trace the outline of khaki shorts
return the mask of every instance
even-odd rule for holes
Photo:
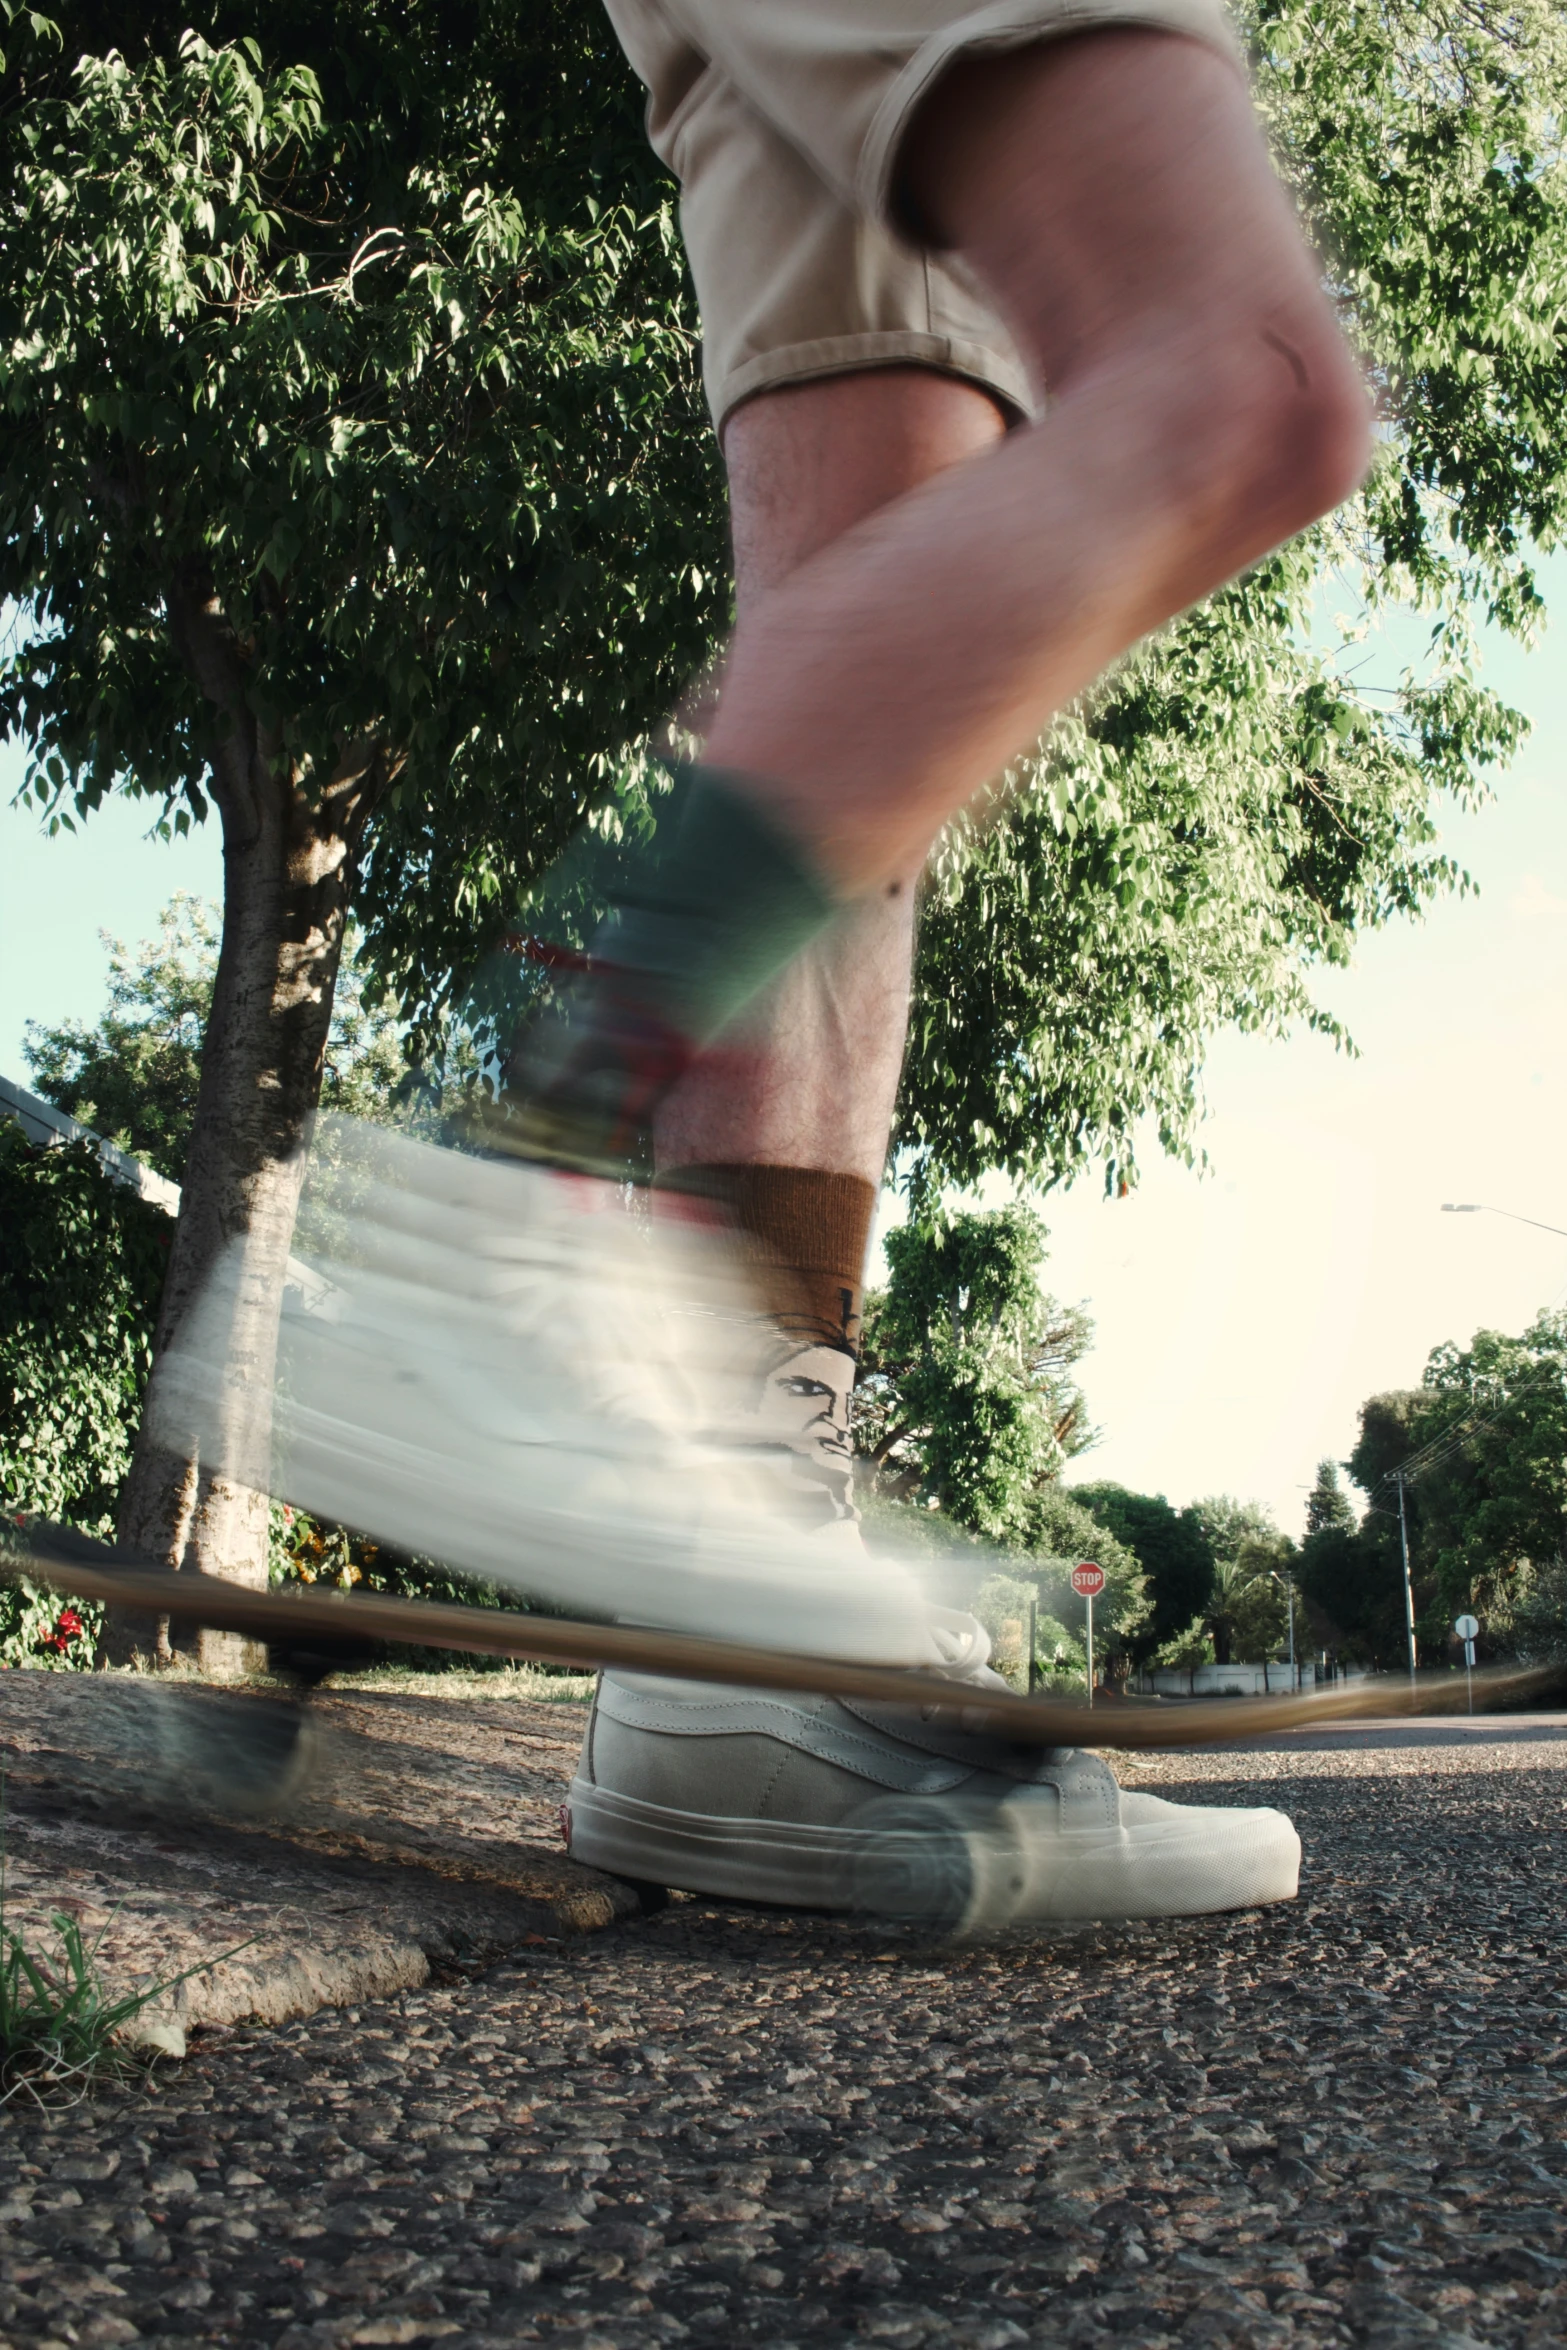
[[[703,318],[705,386],[716,426],[746,397],[788,382],[876,365],[919,364],[972,379],[1020,414],[1036,404],[1024,365],[1011,339],[957,259],[919,250],[896,230],[888,203],[901,138],[922,96],[958,53],[1012,48],[1101,26],[1150,26],[1198,38],[1234,59],[1240,54],[1221,0],[995,0],[978,8],[958,0],[605,0],[623,49],[648,90],[649,139],[681,181],[681,223]]]

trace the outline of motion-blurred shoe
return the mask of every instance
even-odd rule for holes
[[[1024,1921],[1174,1916],[1242,1908],[1296,1896],[1301,1844],[1292,1823],[1280,1811],[1181,1804],[1120,1788],[1108,1764],[1088,1752],[1020,1747],[961,1727],[962,1682],[984,1674],[985,1636],[977,1624],[966,1639],[947,1618],[941,1668],[957,1674],[952,1712],[787,1695],[611,1673],[603,1675],[566,1813],[569,1848],[576,1859],[638,1881],[770,1904],[896,1916],[963,1933]]]
[[[913,1563],[813,1541],[824,1510],[821,1485],[793,1476],[800,1419],[820,1410],[779,1356],[723,1229],[677,1199],[635,1209],[622,1185],[534,1163],[477,1158],[344,1121],[327,1121],[295,1249],[311,1280],[286,1298],[274,1393],[246,1394],[256,1346],[241,1346],[250,1282],[242,1243],[228,1256],[159,1368],[153,1409],[164,1439],[245,1482],[383,1540],[571,1612],[842,1657],[911,1665],[926,1653],[924,1585]]]

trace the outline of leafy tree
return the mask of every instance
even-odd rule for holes
[[[1162,1667],[1273,1661],[1287,1656],[1292,1606],[1297,1659],[1310,1649],[1310,1623],[1295,1578],[1296,1551],[1289,1539],[1272,1530],[1265,1534],[1244,1536],[1216,1557],[1209,1600],[1184,1629],[1160,1646],[1149,1661]]]
[[[1367,1399],[1359,1411],[1360,1433],[1346,1465],[1354,1482],[1369,1494],[1380,1489],[1419,1447],[1421,1400],[1420,1390],[1389,1390]]]
[[[1264,1553],[1283,1556],[1290,1554],[1287,1539],[1281,1535],[1269,1511],[1260,1503],[1242,1501],[1231,1495],[1213,1495],[1198,1500],[1189,1507],[1207,1540],[1217,1565],[1226,1565]]]
[[[1155,1670],[1174,1669],[1191,1671],[1215,1662],[1213,1638],[1203,1617],[1198,1615],[1183,1629],[1151,1651],[1146,1660]]]
[[[1039,1287],[1047,1234],[1033,1211],[1018,1206],[910,1222],[886,1235],[889,1284],[866,1300],[855,1440],[884,1483],[904,1497],[939,1507],[951,1520],[996,1542],[1026,1541],[1035,1493],[1088,1438],[1083,1401],[1071,1373],[1089,1343],[1090,1325],[1081,1310],[1062,1307]]]
[[[1090,1556],[1106,1569],[1107,1587],[1095,1609],[1100,1659],[1113,1667],[1142,1626],[1148,1607],[1140,1562],[1055,1481],[1064,1461],[1093,1439],[1073,1372],[1092,1335],[1082,1310],[1063,1307],[1040,1287],[1047,1233],[1033,1211],[1015,1206],[912,1222],[887,1234],[888,1285],[866,1300],[861,1371],[855,1399],[855,1439],[883,1497],[897,1496],[896,1521],[905,1539],[930,1515],[1009,1554],[1006,1567],[953,1596],[973,1605],[1008,1663],[1018,1663],[1030,1599],[1040,1612],[1039,1657],[1052,1670],[1058,1646],[1072,1671],[1083,1669],[1071,1624],[1082,1625],[1082,1602],[1070,1588],[1071,1568]]]
[[[1213,1631],[1217,1663],[1273,1661],[1286,1653],[1290,1615],[1281,1570],[1288,1564],[1293,1545],[1282,1551],[1274,1544],[1245,1547],[1233,1560],[1221,1563],[1216,1579],[1216,1599],[1208,1614]]]
[[[1146,1576],[1152,1612],[1138,1639],[1140,1658],[1184,1634],[1194,1618],[1204,1615],[1211,1599],[1215,1573],[1214,1549],[1196,1510],[1189,1506],[1177,1512],[1164,1496],[1139,1495],[1115,1483],[1093,1483],[1071,1487],[1071,1498],[1089,1511],[1094,1519],[1134,1553]]]
[[[181,892],[163,910],[157,942],[143,942],[134,957],[123,943],[100,933],[110,958],[108,1005],[95,1025],[69,1019],[53,1029],[28,1021],[24,1054],[39,1093],[63,1111],[179,1183],[188,1151],[199,1085],[202,1047],[217,964],[219,926],[214,909]]]
[[[1110,1679],[1119,1681],[1146,1646],[1152,1603],[1144,1564],[1133,1548],[1110,1531],[1082,1502],[1080,1490],[1051,1483],[1035,1491],[1027,1524],[1027,1578],[1039,1601],[1038,1654],[1043,1666],[1052,1663],[1058,1625],[1066,1628],[1068,1671],[1077,1665],[1086,1620],[1084,1601],[1071,1589],[1071,1568],[1088,1560],[1100,1566],[1107,1577],[1104,1591],[1095,1602],[1096,1659]]]
[[[146,795],[176,830],[216,809],[226,835],[224,932],[158,1345],[166,1345],[219,1249],[243,1233],[256,1273],[233,1353],[264,1409],[304,1131],[320,1085],[347,914],[373,824],[383,845],[366,902],[408,909],[433,876],[410,874],[407,825],[450,847],[459,918],[471,933],[499,870],[528,878],[556,853],[622,744],[638,736],[708,649],[720,619],[718,505],[677,272],[669,192],[642,155],[631,84],[596,13],[547,3],[536,9],[278,7],[267,23],[287,62],[269,68],[252,41],[212,46],[172,11],[63,10],[64,39],[5,0],[10,32],[0,114],[7,259],[0,387],[8,422],[0,473],[0,589],[21,615],[0,674],[0,724],[30,742],[32,795],[62,822],[83,818],[115,788]],[[265,1563],[265,1502],[145,1444],[125,1491],[120,1531],[144,1551],[259,1578]]]
[[[1023,1688],[1029,1687],[1027,1647],[1031,1605],[1034,1610],[1035,1686],[1082,1691],[1086,1669],[1086,1652],[1081,1628],[1075,1633],[1055,1615],[1040,1614],[1036,1585],[1019,1577],[996,1574],[984,1579],[973,1599],[973,1611],[992,1638],[991,1665]]]
[[[1531,1562],[1518,1574],[1510,1599],[1510,1619],[1505,1626],[1492,1625],[1489,1629],[1494,1640],[1499,1630],[1508,1650],[1526,1663],[1560,1662],[1567,1658],[1567,1555],[1559,1554],[1555,1557]]]
[[[1316,1480],[1307,1500],[1305,1532],[1308,1538],[1330,1528],[1353,1529],[1356,1523],[1354,1507],[1342,1484],[1339,1464],[1331,1459],[1324,1459],[1318,1463]]]
[[[1451,1615],[1468,1607],[1495,1617],[1510,1616],[1525,1568],[1561,1558],[1567,1546],[1567,1312],[1545,1312],[1517,1339],[1494,1331],[1478,1331],[1467,1349],[1450,1343],[1435,1349],[1425,1370],[1417,1428],[1422,1450],[1414,1481],[1420,1500],[1422,1554],[1429,1564],[1445,1633]]]
[[[1268,1539],[1242,1546],[1233,1566],[1234,1592],[1228,1603],[1228,1639],[1232,1656],[1245,1661],[1274,1661],[1288,1656],[1291,1610],[1294,1616],[1294,1641],[1297,1660],[1308,1655],[1312,1645],[1310,1627],[1296,1577],[1298,1553],[1289,1537],[1277,1534]]]
[[[1369,1501],[1359,1530],[1328,1524],[1309,1534],[1301,1554],[1301,1586],[1331,1637],[1350,1652],[1390,1665],[1402,1663],[1406,1645],[1398,1497],[1400,1472],[1420,1651],[1428,1660],[1449,1652],[1452,1620],[1460,1611],[1480,1614],[1491,1653],[1549,1654],[1567,1646],[1567,1624],[1559,1605],[1562,1560],[1567,1550],[1567,1314],[1542,1313],[1519,1338],[1481,1330],[1466,1349],[1449,1343],[1432,1350],[1420,1388],[1372,1396],[1361,1409],[1361,1433],[1348,1465]]]
[[[1363,1592],[1344,1627],[1362,1656],[1388,1670],[1407,1662],[1408,1647],[1403,1560],[1404,1540],[1407,1535],[1418,1638],[1429,1616],[1428,1636],[1441,1640],[1440,1618],[1431,1616],[1437,1596],[1426,1562],[1419,1483],[1405,1479],[1401,1505],[1396,1471],[1407,1466],[1420,1447],[1421,1399],[1419,1390],[1390,1390],[1367,1399],[1359,1409],[1360,1433],[1346,1466],[1368,1500],[1354,1550],[1343,1555],[1358,1576]]]
[[[102,1533],[110,1523],[115,1495],[128,1463],[151,1357],[151,1328],[168,1261],[169,1223],[164,1211],[110,1180],[90,1142],[36,1149],[14,1123],[0,1123],[0,1506],[6,1516],[39,1515]]]
[[[132,950],[101,932],[110,960],[108,1003],[95,1025],[69,1020],[52,1029],[29,1021],[24,1052],[38,1091],[46,1099],[177,1183],[183,1176],[197,1108],[203,1047],[216,973],[219,924],[216,908],[178,892],[161,914],[159,937]],[[336,986],[321,1083],[322,1108],[374,1122],[439,1126],[445,1091],[419,1079],[408,1065],[396,1001],[370,995],[356,951],[355,925],[349,921]],[[453,1050],[451,1080],[459,1085],[473,1055],[466,1039],[457,1039]]]
[[[1261,1661],[1287,1642],[1289,1617],[1285,1591],[1273,1578],[1284,1574],[1294,1558],[1294,1545],[1279,1531],[1265,1507],[1228,1496],[1210,1496],[1191,1505],[1214,1557],[1214,1581],[1204,1620],[1213,1640],[1215,1662]]]
[[[1326,1647],[1334,1658],[1390,1669],[1404,1662],[1405,1640],[1402,1575],[1396,1526],[1372,1519],[1365,1530],[1331,1524],[1308,1536],[1301,1548],[1296,1573],[1314,1644]]]
[[[1037,1490],[1030,1514],[1026,1549],[1013,1554],[1005,1569],[982,1580],[972,1600],[973,1609],[990,1632],[997,1657],[1004,1671],[1026,1667],[1028,1605],[1035,1606],[1035,1661],[1047,1684],[1056,1681],[1081,1687],[1085,1666],[1086,1608],[1069,1581],[1073,1567],[1090,1559],[1104,1570],[1106,1583],[1094,1606],[1096,1676],[1120,1682],[1139,1650],[1149,1611],[1146,1578],[1135,1554],[1106,1530],[1063,1488],[1053,1483]]]
[[[1453,1615],[1470,1609],[1484,1617],[1489,1634],[1504,1646],[1516,1611],[1531,1608],[1538,1576],[1567,1549],[1567,1314],[1544,1313],[1518,1338],[1481,1330],[1466,1350],[1450,1342],[1432,1351],[1420,1390],[1372,1399],[1363,1410],[1363,1435],[1350,1464],[1388,1527],[1381,1539],[1394,1540],[1393,1472],[1402,1468],[1419,1634],[1427,1650],[1445,1647]]]
[[[1360,1411],[1360,1434],[1346,1467],[1368,1497],[1368,1507],[1359,1521],[1331,1462],[1319,1464],[1317,1482],[1308,1501],[1307,1532],[1299,1554],[1298,1579],[1315,1641],[1342,1659],[1394,1670],[1407,1660],[1407,1643],[1397,1491],[1391,1475],[1416,1449],[1417,1392],[1390,1391],[1368,1399]],[[1405,1497],[1417,1606],[1430,1589],[1420,1564],[1420,1500],[1412,1486]]]

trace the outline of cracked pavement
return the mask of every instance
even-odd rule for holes
[[[16,2102],[0,2118],[0,2330],[19,2346],[227,2342],[290,2350],[430,2342],[461,2350],[528,2341],[609,2350],[649,2344],[881,2344],[949,2350],[1188,2344],[1558,2348],[1567,2330],[1566,1726],[1537,1723],[1435,1739],[1363,1735],[1292,1750],[1141,1758],[1121,1775],[1193,1799],[1279,1802],[1297,1817],[1308,1853],[1301,1900],[1261,1914],[1031,1933],[955,1951],[899,1930],[685,1900],[587,1939],[540,1939],[489,1968],[285,2025],[209,2031],[143,2089],[44,2116]]]

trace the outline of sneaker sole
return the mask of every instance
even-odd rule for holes
[[[1043,1834],[1032,1805],[971,1806],[924,1797],[876,1799],[849,1822],[829,1827],[694,1814],[621,1795],[578,1779],[567,1806],[569,1850],[579,1861],[623,1877],[756,1903],[901,1917],[964,1933],[1025,1921],[1106,1920],[1203,1914],[1293,1899],[1298,1889],[1301,1842],[1289,1818],[1274,1810],[1216,1811],[1190,1807],[1190,1819],[1105,1833]]]

